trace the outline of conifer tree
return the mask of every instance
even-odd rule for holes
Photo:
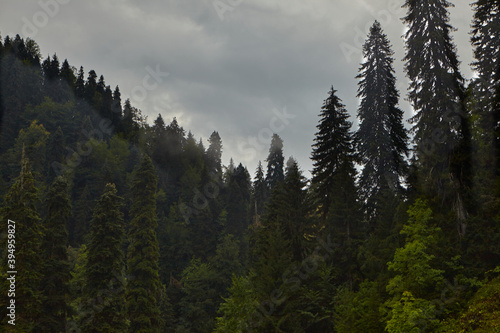
[[[254,180],[253,185],[253,205],[252,209],[256,223],[259,219],[263,214],[264,212],[264,207],[268,197],[268,189],[265,181],[263,169],[261,161],[259,161]]]
[[[243,236],[250,224],[251,214],[250,206],[251,192],[251,183],[249,174],[246,168],[240,163],[229,176],[226,191],[227,201],[226,199],[227,222],[224,231],[225,233],[232,234],[238,239],[242,239]]]
[[[85,94],[85,88],[84,71],[83,66],[81,66],[78,72],[75,83],[75,94],[77,98],[84,98]]]
[[[291,157],[287,163],[286,175],[282,184],[274,191],[269,203],[268,210],[265,217],[264,225],[277,224],[281,227],[284,233],[284,237],[289,241],[293,253],[292,258],[297,261],[303,260],[304,250],[305,235],[309,229],[309,216],[311,212],[311,206],[307,194],[305,178],[299,169],[296,161]]]
[[[360,210],[355,182],[356,171],[354,167],[355,157],[353,135],[351,131],[351,122],[347,120],[349,116],[341,100],[336,96],[336,92],[332,87],[322,109],[320,122],[313,147],[312,159],[313,163],[312,181],[315,194],[320,205],[319,210],[322,216],[326,234],[331,236],[333,241],[337,246],[330,260],[339,271],[338,282],[347,283],[350,289],[354,288],[354,283],[358,281],[358,269],[356,260],[359,243],[362,237],[360,221]]]
[[[60,74],[61,79],[70,87],[68,88],[74,89],[75,85],[76,78],[73,69],[69,64],[69,63],[66,58],[61,65]]]
[[[86,81],[85,84],[85,89],[84,96],[89,104],[90,102],[92,106],[96,107],[95,100],[94,98],[96,95],[98,85],[96,80],[97,76],[96,72],[94,70],[90,70]]]
[[[358,115],[360,122],[359,129],[356,134],[358,154],[364,167],[359,179],[360,196],[365,205],[365,212],[369,220],[376,218],[382,205],[381,196],[384,190],[394,194],[401,192],[401,178],[405,176],[406,167],[404,159],[408,151],[406,144],[408,137],[402,123],[403,111],[398,108],[399,93],[396,88],[392,57],[394,53],[386,36],[383,32],[379,22],[375,20],[363,49],[364,61],[361,66],[360,73],[356,78],[360,80],[358,84],[359,88],[357,97],[361,99]]]
[[[452,207],[455,217],[456,225],[447,227],[448,231],[458,230],[458,236],[463,236],[465,229],[465,222],[471,206],[467,191],[470,186],[470,152],[468,116],[464,106],[465,95],[464,88],[464,80],[459,70],[459,63],[451,34],[453,28],[449,23],[449,15],[448,8],[453,5],[447,0],[407,0],[404,5],[408,11],[403,21],[409,25],[405,36],[406,44],[405,69],[410,80],[409,98],[416,114],[411,120],[413,127],[417,168],[419,177],[417,187],[422,194],[434,197],[436,203],[446,210]]]
[[[270,147],[268,156],[266,160],[267,164],[266,182],[270,192],[275,187],[278,182],[282,182],[284,178],[284,165],[283,146],[283,142],[281,138],[277,134],[273,134]]]
[[[85,282],[82,299],[80,327],[84,332],[126,332],[126,327],[124,263],[123,243],[124,239],[124,227],[123,214],[120,209],[122,205],[122,199],[118,197],[115,185],[108,183],[105,187],[104,192],[95,208],[91,225],[91,231],[87,254],[87,261],[85,269]]]
[[[479,116],[478,126],[482,129],[482,136],[480,139],[486,147],[482,149],[482,156],[478,156],[484,161],[480,166],[491,172],[488,177],[497,176],[500,168],[500,141],[499,137],[500,129],[499,125],[500,119],[500,27],[499,23],[500,17],[500,1],[477,0],[473,3],[474,13],[472,36],[471,40],[474,47],[474,54],[475,60],[472,65],[478,76],[474,83],[476,90],[474,95],[475,103],[474,113]],[[492,186],[494,182],[489,182]],[[491,188],[486,191],[491,192]]]
[[[214,131],[208,140],[210,144],[208,148],[206,153],[208,162],[207,163],[208,170],[209,174],[217,175],[218,178],[222,177],[222,164],[221,160],[222,154],[222,141],[217,131]]]
[[[1,213],[3,230],[14,230],[15,238],[10,238],[12,246],[7,247],[7,238],[2,240],[2,249],[8,249],[7,254],[13,255],[2,263],[2,273],[9,271],[18,271],[15,275],[15,326],[6,323],[10,318],[6,316],[7,308],[10,304],[7,291],[11,289],[9,275],[2,280],[2,288],[4,292],[2,296],[2,325],[7,332],[7,327],[13,328],[13,332],[30,332],[36,330],[40,321],[42,296],[40,289],[40,283],[42,276],[43,257],[40,251],[41,241],[43,234],[39,215],[36,207],[39,201],[35,180],[32,174],[30,162],[23,154],[21,161],[21,172],[5,197]]]
[[[44,258],[42,285],[42,311],[41,322],[39,328],[41,332],[52,332],[57,333],[66,331],[66,321],[69,310],[68,298],[69,290],[69,282],[71,278],[67,249],[68,241],[67,222],[71,213],[71,207],[68,192],[68,183],[63,177],[57,177],[52,184],[49,190],[47,202],[47,215],[44,226],[45,230],[45,235],[42,241],[41,248],[41,252]]]
[[[154,167],[150,158],[146,155],[136,170],[131,190],[131,200],[130,215],[131,219],[128,237],[129,243],[127,257],[127,267],[129,280],[127,286],[127,293],[126,297],[128,317],[130,321],[130,332],[160,332],[162,322],[159,304],[162,298],[163,289],[159,277],[159,247],[156,234],[157,223],[156,208],[156,198],[157,178]]]
[[[474,197],[478,198],[478,214],[468,221],[466,238],[467,250],[467,255],[463,257],[467,261],[470,273],[476,275],[495,267],[500,259],[500,252],[498,246],[500,235],[500,227],[497,222],[500,203],[498,199],[500,195],[500,71],[500,1],[490,1],[478,0],[473,3],[474,14],[472,36],[472,42],[475,60],[472,65],[477,74],[477,78],[473,79],[468,90],[470,97],[469,104],[472,114],[474,134]]]
[[[57,168],[64,162],[64,159],[66,152],[65,150],[66,144],[65,138],[62,130],[59,125],[56,131],[50,135],[49,140],[48,146],[47,157],[48,171],[49,179],[54,179],[56,175],[62,171],[61,168]]]
[[[330,208],[333,203],[334,194],[340,191],[339,184],[335,183],[344,180],[352,183],[355,175],[354,164],[355,159],[353,137],[351,130],[351,123],[348,119],[349,115],[341,101],[336,95],[336,91],[332,86],[328,97],[325,101],[320,114],[321,118],[313,147],[312,159],[313,161],[312,182],[317,194],[321,206],[320,209],[324,217],[328,215]]]
[[[111,112],[112,112],[111,116],[111,120],[114,130],[117,131],[122,115],[121,94],[118,86],[117,85],[113,93],[112,99]]]

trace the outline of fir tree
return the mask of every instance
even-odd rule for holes
[[[225,233],[234,235],[237,239],[241,240],[246,232],[249,225],[250,225],[251,213],[250,209],[251,189],[251,183],[249,174],[246,168],[240,163],[228,177],[228,181],[226,189],[226,202],[227,222],[224,229]]]
[[[66,58],[61,66],[60,73],[60,75],[61,79],[67,84],[70,89],[74,89],[75,85],[76,78],[74,72],[74,68],[72,68],[69,64],[69,63]]]
[[[215,174],[219,179],[222,175],[222,164],[221,160],[222,154],[222,141],[220,137],[218,132],[214,131],[208,140],[210,144],[208,148],[206,153],[207,157],[207,165],[209,174]]]
[[[65,150],[66,146],[65,138],[62,130],[59,125],[56,131],[50,135],[49,139],[47,157],[48,167],[48,171],[49,179],[52,179],[62,171],[60,167],[64,161],[65,156],[66,152]]]
[[[94,70],[90,70],[88,74],[87,80],[85,83],[85,90],[84,97],[86,98],[87,102],[91,103],[91,105],[95,107],[97,105],[93,102],[96,100],[94,98],[96,95],[98,85],[96,80],[97,76],[96,72]]]
[[[111,112],[112,112],[111,117],[111,121],[115,131],[118,129],[119,125],[122,115],[121,94],[118,86],[117,85],[113,93],[112,99]]]
[[[351,131],[351,122],[347,120],[349,116],[341,101],[336,95],[336,91],[332,86],[328,97],[325,101],[320,114],[321,120],[314,141],[312,157],[313,162],[312,181],[319,199],[320,209],[323,216],[327,216],[333,201],[334,194],[339,192],[338,182],[349,179],[352,181],[355,175],[354,166],[355,157],[354,152],[353,135]]]
[[[81,66],[78,72],[75,83],[75,94],[77,98],[84,98],[85,94],[85,88],[84,71],[83,66]]]
[[[162,298],[162,288],[159,277],[159,248],[156,233],[157,224],[156,209],[156,198],[157,178],[154,167],[150,158],[146,156],[136,170],[131,190],[131,202],[130,213],[131,219],[128,238],[129,242],[127,258],[127,265],[129,280],[127,286],[127,309],[130,322],[130,332],[160,332],[162,321],[159,305]]]
[[[492,194],[494,184],[490,178],[499,175],[500,165],[500,141],[499,137],[500,131],[500,41],[500,1],[477,0],[473,3],[474,11],[473,27],[471,40],[474,47],[474,54],[475,60],[472,65],[478,76],[474,83],[474,113],[479,118],[476,125],[481,129],[481,135],[477,138],[481,152],[478,156],[481,168],[488,172],[486,183],[485,195]]]
[[[455,214],[456,226],[448,226],[448,230],[459,230],[458,236],[463,236],[465,229],[465,220],[471,207],[467,192],[470,185],[470,157],[468,117],[464,107],[465,94],[464,89],[464,80],[459,71],[459,63],[450,32],[454,29],[449,23],[448,8],[453,5],[447,0],[407,0],[404,6],[409,11],[403,21],[409,25],[406,34],[406,45],[405,68],[410,81],[409,97],[416,114],[411,120],[413,127],[417,167],[419,178],[417,187],[422,194],[434,197],[441,210],[452,208]]]
[[[1,210],[3,230],[14,230],[14,237],[9,239],[9,244],[15,244],[14,247],[10,246],[7,254],[13,255],[2,263],[2,273],[9,271],[19,271],[15,276],[15,304],[16,308],[15,319],[15,326],[6,323],[9,319],[6,308],[11,305],[7,296],[7,292],[10,288],[10,282],[5,277],[2,282],[2,288],[4,292],[2,305],[3,311],[2,325],[7,332],[7,327],[12,328],[14,332],[31,332],[37,329],[41,316],[42,295],[40,289],[40,284],[44,260],[40,250],[43,233],[39,215],[36,208],[39,202],[37,190],[29,161],[23,154],[21,161],[21,171],[19,176],[11,187],[4,200],[4,204]],[[7,239],[2,242],[2,248],[7,249]]]
[[[279,187],[275,189],[269,203],[265,217],[264,226],[273,224],[277,224],[282,228],[284,237],[289,241],[293,253],[292,257],[295,261],[299,261],[303,259],[305,247],[305,236],[309,230],[309,218],[311,211],[311,206],[307,194],[305,178],[299,169],[296,161],[290,158],[288,162],[286,173],[284,180]]]
[[[41,252],[45,260],[43,269],[42,288],[43,295],[42,306],[43,311],[39,328],[42,332],[66,332],[66,321],[69,310],[68,298],[69,290],[69,282],[71,277],[67,249],[68,239],[67,222],[71,213],[71,207],[68,192],[68,183],[64,178],[58,177],[54,181],[49,190],[47,202],[47,216],[45,220],[45,235],[42,241]]]
[[[269,195],[264,176],[263,168],[261,162],[259,161],[254,180],[253,185],[253,205],[252,209],[254,216],[254,221],[257,223],[264,212],[264,207],[266,202]]]
[[[269,154],[266,160],[267,164],[266,182],[270,192],[278,182],[282,182],[284,178],[284,165],[283,146],[283,142],[281,138],[277,134],[273,134],[269,150]]]
[[[393,53],[387,36],[383,33],[380,23],[376,21],[371,28],[368,38],[363,48],[363,55],[365,60],[361,66],[360,73],[356,78],[360,80],[357,98],[361,98],[358,114],[360,121],[359,129],[356,134],[358,154],[364,167],[359,180],[360,196],[365,205],[366,214],[369,220],[376,218],[382,205],[381,198],[382,192],[388,191],[394,194],[401,192],[401,180],[405,175],[406,167],[404,159],[408,151],[406,144],[408,137],[402,123],[403,111],[397,107],[399,96],[396,86],[393,65]]]
[[[91,225],[91,231],[87,254],[87,262],[85,270],[85,278],[84,293],[80,326],[83,332],[126,332],[125,292],[123,240],[124,242],[124,229],[123,214],[120,209],[123,200],[117,196],[115,185],[107,183],[104,192],[95,208]]]
[[[357,189],[355,185],[356,172],[354,167],[355,157],[353,137],[351,130],[351,123],[348,119],[349,115],[332,87],[320,114],[321,118],[313,147],[313,188],[319,204],[319,208],[327,235],[331,235],[333,241],[337,246],[330,260],[339,272],[338,281],[342,283],[347,283],[349,288],[353,288],[359,277],[356,258],[361,237],[360,212]]]

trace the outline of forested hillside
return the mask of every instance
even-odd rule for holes
[[[99,74],[59,59],[56,54],[43,59],[36,41],[8,35],[0,39],[0,231],[1,332],[346,332],[500,332],[500,0],[476,0],[470,41],[476,76],[470,81],[462,76],[452,36],[448,1],[406,0],[405,72],[410,81],[408,96],[415,115],[406,120],[398,102],[407,95],[397,89],[392,47],[380,23],[375,20],[365,41],[358,77],[358,128],[342,101],[342,83],[332,76],[333,87],[326,87],[311,153],[313,167],[311,180],[306,178],[298,160],[283,155],[284,141],[275,133],[269,143],[269,154],[257,165],[245,166],[236,161],[222,165],[224,142],[215,127],[209,138],[199,138],[175,119],[148,118]]]

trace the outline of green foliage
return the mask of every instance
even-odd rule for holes
[[[406,238],[404,247],[397,249],[393,261],[388,263],[388,268],[397,274],[389,282],[387,289],[390,293],[398,295],[405,291],[411,291],[414,295],[424,296],[428,293],[438,289],[443,282],[443,270],[437,269],[432,267],[432,262],[435,257],[431,252],[433,247],[437,245],[439,228],[432,225],[432,212],[425,202],[419,199],[408,209],[409,220],[401,232]]]
[[[49,133],[42,124],[40,124],[35,120],[26,129],[21,129],[15,141],[14,147],[9,151],[11,160],[9,162],[10,168],[9,173],[19,169],[19,162],[22,158],[23,150],[26,157],[33,161],[32,166],[34,174],[44,174],[47,167],[46,160],[46,150],[49,137]]]
[[[24,309],[16,311],[16,325],[13,332],[29,332],[37,328],[41,317],[42,294],[40,288],[44,261],[41,251],[41,242],[44,234],[39,215],[36,208],[39,202],[38,191],[35,185],[35,180],[32,174],[30,162],[23,156],[21,163],[22,167],[19,175],[5,197],[3,206],[0,211],[3,230],[8,230],[8,221],[12,220],[15,232],[14,244],[15,248],[10,254],[14,254],[13,267],[7,266],[7,260],[2,260],[1,267],[3,272],[14,270],[19,272],[15,278],[15,293],[16,309]],[[1,297],[2,308],[6,309],[9,303],[6,291]],[[11,289],[9,282],[5,277],[1,283],[3,292]],[[2,319],[2,326],[6,328],[8,318],[5,314]],[[7,250],[7,236],[2,241],[2,248]],[[6,251],[4,259],[8,259]]]
[[[335,324],[335,331],[340,333],[361,332],[384,332],[381,308],[383,304],[382,295],[379,284],[375,282],[365,281],[360,284],[359,290],[355,292],[346,288],[339,288],[336,295],[335,310],[336,317]]]
[[[432,212],[424,200],[418,199],[408,210],[409,220],[401,232],[406,238],[404,247],[397,249],[393,261],[388,262],[388,268],[397,274],[387,283],[387,291],[394,297],[386,303],[390,308],[389,319],[386,324],[386,329],[390,332],[418,332],[435,327],[438,321],[436,317],[439,313],[431,300],[437,298],[444,282],[443,270],[435,268],[433,262],[434,256],[431,251],[437,245],[439,229],[432,224]]]
[[[208,332],[212,332],[215,322],[216,313],[219,302],[217,290],[213,287],[218,283],[218,276],[216,271],[207,263],[203,263],[198,259],[193,259],[183,272],[181,281],[185,295],[180,303],[182,308],[179,326],[190,332],[198,332],[203,333]]]
[[[252,275],[245,277],[238,277],[234,276],[232,280],[232,284],[229,290],[230,296],[224,299],[224,301],[221,305],[219,311],[220,317],[217,317],[217,324],[214,333],[241,333],[246,332],[256,324],[260,314],[257,311],[258,303],[252,283]]]
[[[44,223],[45,235],[42,241],[41,249],[44,259],[43,277],[41,281],[42,290],[43,294],[42,299],[42,315],[39,329],[44,332],[64,332],[66,328],[66,321],[69,310],[69,302],[68,295],[69,293],[70,267],[67,250],[68,239],[67,222],[71,213],[71,209],[70,200],[68,194],[68,184],[66,180],[61,177],[57,177],[54,181],[49,190],[47,202],[47,216]]]
[[[82,302],[83,293],[86,280],[85,274],[86,274],[85,269],[87,265],[87,248],[85,244],[78,249],[69,247],[68,250],[68,256],[72,266],[70,274],[71,274],[71,278],[69,282],[69,294],[71,301],[70,305],[72,317],[68,319],[67,326],[68,332],[74,332],[79,330],[78,324],[81,320],[80,318],[82,314],[79,310],[79,308]]]
[[[438,323],[438,319],[435,319],[436,308],[432,303],[426,300],[414,297],[412,293],[406,290],[402,295],[400,300],[394,304],[392,308],[391,319],[387,322],[386,329],[388,333],[418,333],[428,330],[432,331]]]
[[[157,177],[150,157],[146,156],[136,170],[131,190],[131,201],[130,214],[131,218],[128,235],[127,271],[129,279],[126,293],[127,311],[130,322],[130,332],[159,332],[163,325],[159,305],[162,298],[163,289],[159,277],[159,248],[156,233],[157,224],[156,203]]]
[[[460,329],[456,332],[485,332],[496,332],[500,327],[500,278],[496,278],[483,287],[477,292],[469,303],[466,311],[460,316],[459,322]]]
[[[117,191],[114,184],[107,184],[103,193],[94,211],[91,227],[90,239],[87,252],[87,260],[85,268],[85,281],[81,306],[80,327],[84,332],[124,332],[127,326],[125,310],[124,256],[123,252],[124,230],[123,214],[120,210],[122,203],[122,199],[116,195]]]

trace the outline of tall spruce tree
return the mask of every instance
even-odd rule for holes
[[[49,190],[46,204],[47,208],[47,215],[45,219],[45,235],[42,241],[41,248],[41,252],[45,260],[43,265],[42,290],[42,311],[41,322],[39,328],[40,332],[52,332],[57,333],[66,331],[66,321],[69,310],[69,282],[71,278],[70,267],[67,250],[68,240],[67,222],[71,213],[71,206],[68,191],[68,182],[60,176],[54,180]]]
[[[120,209],[122,205],[122,199],[118,197],[115,185],[108,183],[105,187],[104,192],[95,208],[91,225],[90,241],[88,245],[87,256],[87,263],[85,269],[85,282],[82,301],[80,327],[85,332],[125,332],[127,327],[125,305],[124,252],[123,254],[124,231],[123,214]]]
[[[3,275],[2,284],[2,300],[3,316],[1,324],[4,332],[29,332],[36,331],[40,322],[42,299],[40,289],[40,282],[42,277],[43,257],[40,251],[41,241],[43,234],[39,215],[36,208],[39,202],[38,193],[29,160],[23,154],[21,165],[21,171],[19,176],[6,194],[1,212],[3,230],[13,230],[14,238],[2,238],[2,249],[7,249],[5,261],[2,262],[2,274],[8,271],[17,271],[15,278],[15,325],[7,324],[9,320],[7,306],[11,306],[11,297],[7,298],[9,290],[12,290],[10,280],[6,280],[13,275]],[[8,248],[7,242],[10,244]]]
[[[305,188],[307,184],[306,180],[299,169],[296,161],[291,157],[287,163],[286,174],[283,182],[280,187],[275,190],[269,204],[265,219],[265,224],[279,224],[284,233],[284,237],[290,242],[294,261],[299,261],[303,259],[304,251],[305,236],[310,228],[309,221],[309,217],[312,210],[308,196]]]
[[[473,3],[474,13],[472,36],[471,40],[474,48],[474,54],[475,60],[472,65],[478,76],[475,82],[475,92],[474,96],[475,108],[475,112],[479,117],[479,126],[482,131],[482,141],[486,147],[482,152],[485,156],[480,156],[484,162],[480,166],[491,172],[490,177],[499,175],[500,163],[500,44],[500,1],[496,0],[478,0]],[[493,184],[489,178],[487,183]],[[487,191],[491,193],[491,187]]]
[[[313,160],[312,185],[319,204],[319,211],[322,216],[322,222],[325,226],[325,232],[332,236],[332,241],[338,245],[330,259],[339,273],[338,282],[347,283],[349,288],[353,288],[359,277],[356,259],[362,230],[360,223],[360,209],[358,199],[358,193],[355,183],[356,171],[354,165],[356,158],[354,148],[354,136],[351,130],[351,123],[348,119],[349,115],[341,101],[336,95],[336,91],[332,87],[320,113],[321,118],[313,147],[312,160]]]
[[[126,297],[128,317],[130,321],[130,332],[160,332],[162,325],[162,320],[160,310],[160,301],[164,298],[163,291],[159,276],[159,247],[156,234],[157,223],[156,204],[157,176],[151,159],[146,155],[136,170],[131,190],[130,224],[128,238],[129,242],[127,258],[128,281]]]
[[[210,144],[206,152],[207,158],[207,164],[208,172],[218,179],[222,178],[222,164],[221,160],[222,154],[222,141],[217,131],[214,131],[208,140]]]
[[[260,218],[264,212],[264,207],[266,202],[269,195],[265,180],[264,175],[263,169],[261,161],[259,161],[254,180],[253,185],[253,205],[252,209],[254,217],[254,222],[258,222]]]
[[[404,21],[409,26],[405,36],[406,44],[405,69],[410,80],[409,98],[416,113],[411,120],[413,127],[418,178],[417,189],[423,194],[434,198],[434,204],[439,206],[443,214],[451,207],[455,216],[455,227],[451,224],[447,226],[447,231],[458,230],[458,237],[463,236],[469,207],[468,189],[470,185],[470,156],[468,118],[464,105],[465,95],[463,78],[459,71],[459,63],[451,34],[454,28],[449,24],[449,15],[448,8],[453,5],[447,0],[407,0],[404,5],[408,11]]]
[[[391,44],[383,32],[379,22],[375,21],[370,30],[369,36],[363,47],[363,54],[365,61],[361,64],[360,73],[356,78],[360,80],[357,97],[362,99],[357,113],[360,120],[359,129],[356,134],[357,148],[363,168],[359,181],[360,196],[365,206],[365,210],[368,220],[374,220],[378,215],[382,205],[382,196],[384,192],[388,191],[394,194],[401,192],[401,180],[405,175],[406,168],[405,157],[408,152],[407,144],[408,136],[402,122],[403,111],[397,107],[399,96],[395,81]]]
[[[500,251],[498,247],[500,239],[500,227],[498,223],[498,213],[500,206],[500,67],[500,0],[490,1],[478,0],[473,3],[474,14],[472,36],[472,42],[475,60],[472,65],[478,76],[470,84],[469,104],[474,121],[473,125],[474,141],[474,195],[478,200],[478,214],[470,220],[467,227],[469,231],[466,236],[467,252],[465,259],[470,268],[474,267],[470,274],[479,275],[483,272],[494,268],[500,259]]]
[[[267,164],[266,182],[270,192],[275,187],[278,182],[282,182],[284,178],[284,167],[283,144],[283,140],[277,134],[273,134],[269,151],[269,154],[266,160]]]
[[[336,91],[332,86],[328,97],[324,102],[320,115],[321,119],[318,127],[318,131],[314,140],[312,156],[313,163],[312,182],[318,197],[321,212],[324,217],[328,215],[330,209],[333,202],[334,194],[340,190],[336,181],[345,180],[349,179],[354,182],[355,171],[354,166],[355,156],[353,135],[351,131],[351,122],[348,120],[349,116],[342,102],[336,95]]]
[[[250,225],[251,213],[250,201],[251,197],[251,185],[250,176],[246,168],[240,163],[228,177],[226,192],[226,202],[227,222],[223,232],[234,235],[238,239],[242,239],[249,225]]]

